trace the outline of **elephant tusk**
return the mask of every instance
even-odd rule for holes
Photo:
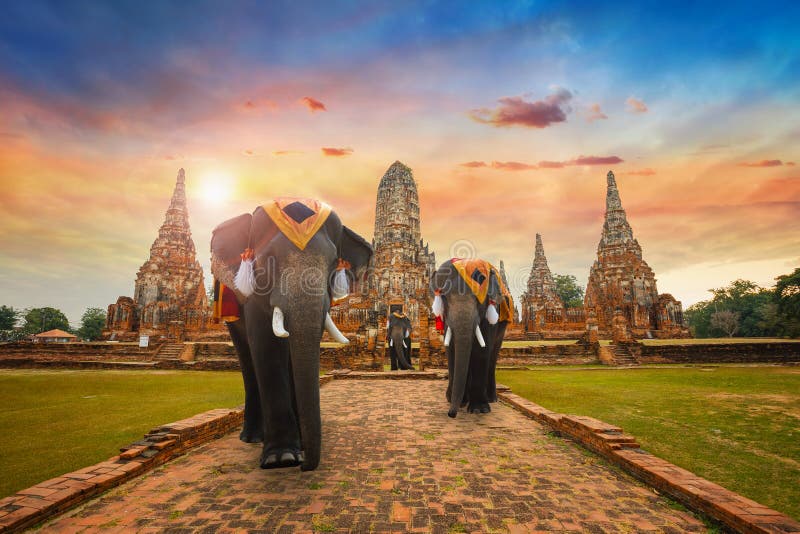
[[[451,339],[452,333],[450,327],[447,327],[444,339],[444,345],[445,347],[449,347]]]
[[[345,337],[337,327],[333,321],[329,313],[326,313],[325,323],[325,327],[326,331],[330,334],[333,339],[338,342],[344,344],[349,344],[349,340]]]
[[[393,347],[393,341],[391,338],[389,341],[389,346],[392,347]]]
[[[482,335],[479,325],[477,325],[476,324],[475,335],[480,346],[485,348],[486,346],[485,341]]]
[[[277,337],[284,338],[289,337],[289,333],[285,330],[284,325],[284,316],[282,311],[278,306],[274,306],[272,326],[274,335]]]
[[[493,325],[497,323],[499,319],[499,315],[497,309],[494,304],[490,303],[487,309],[486,313],[486,317],[489,323]]]
[[[402,344],[404,348],[407,348],[406,342],[403,339]]]

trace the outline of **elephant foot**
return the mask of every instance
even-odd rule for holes
[[[259,431],[253,431],[247,428],[243,428],[238,438],[243,442],[248,443],[259,443],[263,442],[263,432]]]
[[[453,408],[451,408],[448,412],[448,417],[453,418],[455,418],[457,414],[458,410]]]
[[[469,413],[490,413],[491,409],[488,402],[476,402],[474,403],[470,403],[468,409]]]
[[[263,469],[270,469],[290,467],[301,465],[304,461],[304,457],[302,452],[295,449],[274,449],[263,454],[260,467]]]

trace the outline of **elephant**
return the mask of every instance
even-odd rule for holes
[[[445,330],[444,342],[448,359],[448,386],[446,396],[450,405],[448,416],[454,419],[463,403],[468,404],[469,413],[487,413],[491,411],[489,403],[497,400],[495,376],[496,363],[513,307],[512,299],[497,269],[484,259],[454,259],[444,262],[432,276],[430,286],[434,315],[443,319]]]
[[[397,312],[392,312],[387,321],[387,337],[389,341],[389,352],[392,370],[397,370],[399,365],[400,370],[413,370],[413,365],[411,362],[411,331],[412,327],[410,319],[404,314]]]
[[[331,207],[319,200],[280,198],[256,208],[252,214],[243,214],[223,222],[214,229],[211,238],[212,272],[239,305],[239,317],[227,317],[226,322],[240,362],[245,391],[244,425],[239,439],[246,442],[262,442],[260,466],[266,469],[300,465],[301,471],[313,470],[318,466],[321,452],[321,427],[319,373],[320,342],[324,327],[336,341],[348,342],[336,327],[329,315],[331,300],[345,297],[351,281],[361,279],[372,256],[372,247],[360,236],[345,226]]]

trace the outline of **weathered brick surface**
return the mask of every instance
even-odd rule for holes
[[[557,431],[570,437],[626,470],[649,485],[683,503],[694,510],[701,511],[734,531],[749,533],[776,532],[800,532],[800,523],[778,512],[735,493],[640,449],[633,436],[624,434],[620,428],[589,417],[558,414],[507,391],[502,391],[497,394],[507,403],[530,418],[542,422]]]
[[[660,345],[653,345],[641,344],[641,354],[636,358],[642,363],[787,363],[800,361],[800,343],[794,342],[748,343],[714,344]]]
[[[336,380],[321,389],[323,408],[323,455],[320,469],[305,474],[298,469],[263,471],[258,466],[259,445],[241,443],[234,433],[198,449],[46,525],[47,530],[66,532],[94,531],[103,526],[113,531],[161,531],[364,532],[529,532],[536,531],[635,532],[646,530],[665,532],[705,532],[705,526],[691,514],[672,508],[649,488],[562,439],[548,434],[548,430],[505,405],[494,405],[491,414],[482,415],[461,414],[455,419],[448,419],[443,380]]]

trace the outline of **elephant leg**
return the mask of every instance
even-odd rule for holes
[[[488,355],[485,348],[480,347],[475,342],[470,358],[467,392],[468,400],[468,411],[471,413],[488,413],[490,410],[488,399],[486,393],[488,365]]]
[[[266,469],[295,466],[302,464],[301,443],[297,417],[294,406],[293,385],[290,369],[288,343],[283,339],[277,338],[269,327],[271,323],[259,305],[248,301],[246,305],[249,311],[247,329],[254,366],[260,392],[264,429],[264,439],[260,461],[261,467]]]
[[[446,392],[446,399],[449,404],[451,402],[454,374],[454,349],[455,345],[454,341],[451,341],[450,345],[445,348],[447,357],[448,369],[448,386]]]
[[[391,366],[391,370],[394,371],[398,369],[398,364],[396,356],[393,347],[388,347],[388,352]]]
[[[238,321],[225,323],[229,332],[239,359],[245,390],[245,404],[243,428],[240,434],[240,440],[249,443],[263,442],[264,432],[262,410],[258,384],[246,332],[245,320],[243,316]]]
[[[507,325],[507,322],[497,324],[497,332],[495,336],[495,341],[492,348],[492,352],[490,357],[487,381],[487,395],[489,402],[497,402],[496,378],[495,376],[497,363]]]

